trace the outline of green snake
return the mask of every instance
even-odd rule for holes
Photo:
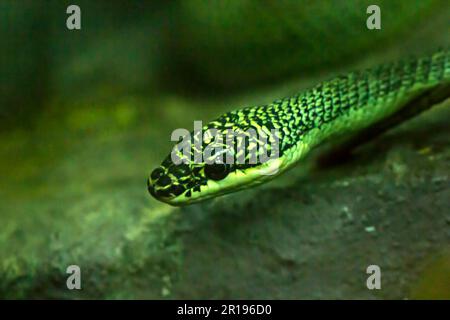
[[[175,165],[170,154],[150,175],[148,182],[148,191],[157,199],[172,205],[186,205],[260,184],[274,178],[291,167],[302,159],[315,147],[326,141],[336,141],[343,136],[356,136],[368,128],[385,127],[387,122],[394,124],[401,122],[412,116],[445,100],[450,96],[450,51],[445,49],[420,58],[412,58],[379,66],[371,69],[349,73],[318,84],[310,89],[293,96],[277,100],[267,105],[249,107],[226,113],[204,126],[202,130],[215,129],[224,136],[230,129],[237,132],[247,132],[250,127],[260,134],[272,134],[277,129],[278,156],[265,162],[259,161],[255,163],[236,161],[236,150],[228,150],[234,159],[234,163],[210,163],[194,161],[187,161]],[[217,143],[210,139],[203,140],[199,151],[195,143],[196,135],[189,147],[194,151],[204,152],[210,143]],[[257,145],[259,141],[242,140],[240,146],[249,147]],[[185,147],[186,141],[176,143],[175,148]],[[269,170],[277,173],[270,175],[265,173]]]

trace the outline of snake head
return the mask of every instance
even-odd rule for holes
[[[152,171],[148,180],[148,192],[157,199],[172,205],[179,206],[193,203],[235,191],[261,183],[277,173],[281,163],[278,153],[272,152],[270,157],[265,158],[260,156],[261,151],[267,153],[277,140],[275,136],[266,136],[267,140],[261,139],[261,130],[250,130],[225,121],[230,119],[220,119],[209,124],[200,132],[192,132],[177,143],[161,165]],[[213,135],[209,129],[216,129]]]

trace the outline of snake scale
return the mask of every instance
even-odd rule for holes
[[[259,184],[274,178],[301,160],[316,146],[344,135],[355,135],[370,127],[382,127],[383,123],[396,116],[401,121],[450,97],[450,53],[448,49],[441,49],[429,55],[381,65],[368,70],[352,72],[320,83],[310,89],[293,96],[278,100],[266,105],[248,107],[226,113],[205,125],[203,130],[214,128],[221,134],[225,134],[229,129],[245,133],[250,127],[260,134],[266,134],[275,130],[278,140],[278,156],[266,162],[250,163],[211,163],[188,161],[178,165],[174,163],[170,154],[151,174],[148,180],[148,190],[157,199],[173,205],[185,205]],[[204,152],[207,146],[215,141],[204,139],[199,151],[193,142],[189,147],[192,153],[196,151]],[[246,149],[259,144],[258,140],[251,141],[251,136],[248,141],[242,141]],[[268,175],[263,173],[276,168],[276,174]],[[186,142],[179,142],[174,148],[180,147]],[[229,149],[230,154],[236,158],[236,153]]]

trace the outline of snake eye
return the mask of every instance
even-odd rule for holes
[[[207,164],[204,171],[207,178],[212,180],[216,180],[216,181],[224,179],[229,173],[229,168],[230,167],[225,164],[218,164],[214,163],[216,164]]]

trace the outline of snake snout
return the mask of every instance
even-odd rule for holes
[[[148,192],[154,197],[161,200],[161,199],[168,200],[177,196],[184,192],[186,188],[184,188],[172,180],[172,178],[160,167],[152,172],[147,182]]]
[[[155,189],[155,185],[152,183],[151,178],[148,178],[147,181],[147,188],[149,192],[153,197],[157,198],[156,190]]]

